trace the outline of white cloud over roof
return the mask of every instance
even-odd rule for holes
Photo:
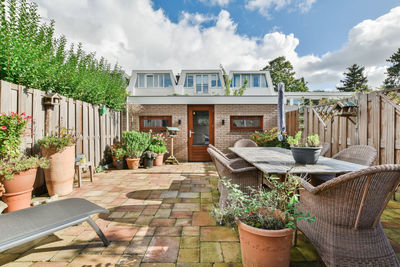
[[[339,81],[346,67],[354,63],[365,65],[371,86],[379,86],[384,78],[386,59],[400,47],[400,6],[375,20],[364,20],[350,30],[348,40],[341,49],[327,53],[319,57],[314,55],[299,56],[295,50],[301,41],[292,34],[286,34],[279,32],[269,32],[261,37],[251,37],[237,33],[237,25],[226,10],[222,10],[216,17],[204,14],[183,12],[177,23],[172,22],[161,9],[155,10],[150,0],[137,0],[133,1],[117,0],[112,1],[106,0],[87,1],[79,0],[36,0],[43,15],[56,20],[56,29],[59,34],[65,34],[70,41],[77,42],[81,41],[86,51],[96,51],[98,56],[104,56],[112,61],[116,61],[126,69],[129,74],[132,69],[172,69],[176,72],[182,69],[215,69],[222,63],[226,69],[261,69],[271,60],[284,54],[292,63],[298,75],[304,77],[314,89],[333,88]],[[303,1],[311,6],[314,0]]]

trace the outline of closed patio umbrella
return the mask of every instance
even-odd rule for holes
[[[285,87],[284,83],[279,83],[278,86],[278,140],[281,141],[283,140],[283,132],[286,132],[285,111],[285,107],[284,94],[284,87]]]

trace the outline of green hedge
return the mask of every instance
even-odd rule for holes
[[[42,22],[37,10],[37,5],[26,0],[0,0],[0,79],[38,89],[45,90],[51,90],[65,96],[95,104],[104,104],[113,109],[118,110],[122,109],[127,95],[126,89],[128,81],[124,76],[124,72],[117,64],[113,67],[103,58],[97,59],[94,53],[86,53],[82,48],[82,44],[67,46],[67,39],[63,36],[58,38],[54,37],[54,20],[47,24]]]

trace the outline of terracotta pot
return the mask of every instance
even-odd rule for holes
[[[37,172],[37,166],[36,168],[30,169],[14,175],[14,177],[10,180],[3,180],[2,182],[7,192],[3,194],[2,199],[9,207],[4,211],[5,213],[15,211],[20,209],[29,208],[31,201],[31,196],[33,189],[33,184],[34,184]]]
[[[161,166],[163,165],[164,153],[160,154],[158,154],[154,161],[154,166]]]
[[[4,210],[4,214],[5,213],[16,211],[22,209],[29,208],[31,203],[31,195],[33,190],[33,186],[32,188],[27,190],[15,193],[4,193],[2,196],[2,200],[8,205],[7,209]]]
[[[126,161],[129,169],[138,169],[139,167],[140,158],[126,158]]]
[[[73,188],[74,177],[75,169],[75,145],[66,147],[59,151],[52,148],[42,148],[42,152],[43,156],[50,160],[50,167],[44,170],[45,174],[45,180],[49,195],[52,196],[56,194],[60,196],[68,195],[72,192]]]
[[[290,262],[290,252],[294,230],[288,228],[280,230],[265,230],[249,226],[241,222],[238,222],[238,226],[239,232],[243,267],[274,267],[278,266],[283,267],[289,266]]]

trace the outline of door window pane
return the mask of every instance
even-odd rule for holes
[[[154,87],[153,80],[153,75],[147,75],[147,88],[151,88]]]
[[[261,87],[267,87],[266,79],[265,75],[261,75]]]
[[[203,75],[203,93],[206,94],[208,93],[208,75]]]
[[[252,87],[260,87],[260,75],[256,74],[258,75],[252,75],[252,79],[253,77],[252,82],[253,82]]]
[[[209,144],[209,111],[193,111],[193,131],[192,135],[193,139],[193,145],[198,146],[205,146]]]
[[[216,87],[217,85],[217,75],[216,74],[212,74],[211,77],[211,87]]]
[[[202,86],[202,75],[196,75],[196,93],[201,93],[202,91],[201,84]]]

